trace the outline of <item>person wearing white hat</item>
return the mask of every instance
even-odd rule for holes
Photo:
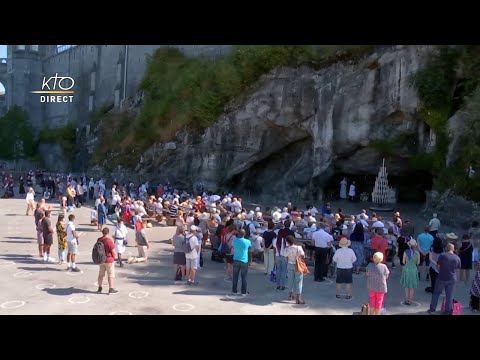
[[[342,285],[344,285],[346,294],[345,297],[347,299],[351,299],[352,288],[353,278],[353,265],[357,259],[354,251],[350,247],[351,243],[352,242],[345,237],[342,237],[339,242],[339,249],[335,251],[335,253],[333,256],[333,260],[336,264],[337,269],[336,272],[336,298],[340,300],[342,293],[341,295]]]
[[[409,249],[406,250],[403,255],[403,262],[404,264],[400,280],[401,285],[405,288],[405,298],[404,305],[411,305],[413,298],[415,289],[418,288],[419,280],[419,272],[418,267],[420,263],[420,255],[417,249],[417,241],[414,239],[410,239],[408,242]]]

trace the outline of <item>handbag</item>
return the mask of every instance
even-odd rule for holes
[[[453,298],[452,311],[452,315],[462,315],[462,307],[461,303],[454,299]],[[446,297],[443,298],[443,299],[441,311],[444,312],[446,311]]]
[[[298,245],[297,247],[297,253],[295,270],[296,272],[304,274],[308,274],[310,273],[306,264],[303,258],[299,256],[298,255]]]
[[[276,265],[274,265],[274,267],[271,272],[270,275],[270,282],[276,283]]]
[[[363,304],[361,308],[361,315],[369,315],[369,304]]]

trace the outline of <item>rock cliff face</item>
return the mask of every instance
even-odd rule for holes
[[[429,131],[416,117],[418,98],[410,77],[426,63],[434,48],[427,46],[393,46],[379,50],[357,63],[339,63],[318,71],[307,67],[279,69],[261,79],[255,90],[239,104],[230,110],[202,134],[183,133],[174,146],[156,146],[144,155],[136,171],[155,173],[171,182],[189,186],[200,181],[209,189],[230,189],[288,198],[317,199],[322,197],[322,188],[333,174],[377,174],[381,161],[381,156],[372,145],[375,140],[390,141],[399,137],[410,140],[395,148],[394,154],[389,156],[386,165],[390,175],[403,175],[409,172],[407,159],[414,153],[428,148]],[[150,167],[158,158],[165,159],[159,167]]]

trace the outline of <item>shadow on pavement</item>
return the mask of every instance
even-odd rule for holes
[[[36,238],[32,237],[16,237],[10,236],[8,237],[4,237],[7,239],[17,239],[32,240],[36,240]]]
[[[6,241],[2,241],[0,242],[7,243],[12,243],[27,244],[31,242],[29,241],[13,240],[4,240]]]
[[[96,293],[96,291],[92,291],[71,287],[69,288],[55,288],[51,289],[47,288],[42,289],[42,291],[44,291],[51,295],[63,296],[68,295],[78,294],[87,293],[92,293],[90,294]]]
[[[26,271],[61,271],[63,270],[59,268],[41,267],[43,268],[35,267],[19,267],[18,269]],[[51,264],[53,264],[52,262]]]

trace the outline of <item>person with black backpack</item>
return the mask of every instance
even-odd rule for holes
[[[115,246],[113,240],[109,236],[109,228],[104,228],[102,231],[102,237],[98,239],[96,244],[94,246],[92,253],[92,258],[94,262],[99,265],[98,284],[98,288],[97,293],[102,293],[102,288],[103,280],[106,272],[108,278],[109,290],[108,294],[115,294],[119,292],[115,288],[115,275],[114,266],[116,254],[115,251]]]

